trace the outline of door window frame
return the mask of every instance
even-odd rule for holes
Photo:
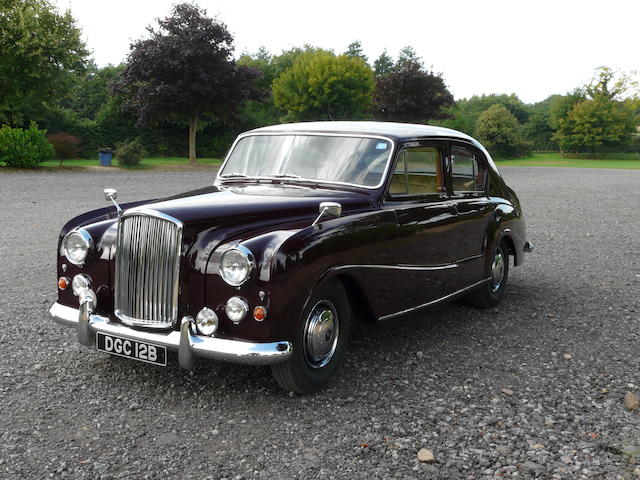
[[[438,201],[447,199],[450,195],[450,180],[447,175],[448,163],[448,147],[446,142],[435,140],[415,140],[405,142],[400,145],[395,154],[393,161],[389,170],[389,177],[384,190],[383,200],[383,204],[413,203],[423,203],[429,201]],[[397,164],[401,160],[402,152],[408,149],[415,148],[424,148],[431,147],[438,149],[440,153],[440,165],[442,176],[443,188],[441,192],[435,192],[415,194],[410,193],[404,194],[390,194],[391,185]]]

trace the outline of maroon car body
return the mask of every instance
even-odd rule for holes
[[[60,233],[57,265],[58,277],[70,283],[78,275],[84,275],[90,285],[62,289],[50,313],[61,323],[78,329],[79,341],[92,346],[99,332],[178,352],[180,364],[189,368],[197,356],[247,363],[280,365],[295,362],[296,351],[319,340],[308,331],[299,333],[315,293],[325,285],[337,285],[348,297],[348,313],[333,309],[333,314],[375,320],[390,320],[417,309],[487,288],[495,289],[493,277],[508,270],[508,255],[518,266],[531,246],[527,241],[522,209],[515,193],[505,183],[488,153],[476,140],[453,130],[420,125],[367,122],[316,122],[267,127],[242,134],[239,139],[255,136],[317,136],[382,139],[388,146],[388,160],[377,184],[362,185],[289,176],[224,176],[225,165],[211,186],[163,199],[121,205],[124,215],[112,206],[80,215],[67,223]],[[120,303],[140,301],[139,312],[157,313],[158,292],[165,288],[164,302],[175,292],[174,316],[168,315],[168,323],[128,324],[116,312],[118,267],[122,271],[120,290],[130,286]],[[239,246],[249,252],[251,275],[241,286],[232,286],[221,276],[221,254]],[[86,260],[73,264],[65,253],[65,238],[71,232],[84,231],[90,237]],[[263,306],[267,318],[256,320],[249,312],[239,323],[229,320],[225,308],[231,296],[240,296],[250,309]],[[148,247],[169,218],[179,230],[177,250]],[[159,220],[137,233],[135,251],[131,239],[120,240],[123,222],[147,221],[149,213]],[[215,334],[200,335],[195,319],[204,307],[216,313]],[[279,380],[284,387],[304,393],[326,383],[327,378],[310,379],[303,385]],[[407,155],[414,155],[419,169],[421,160],[437,164],[432,172],[408,173]],[[340,204],[342,214],[318,218],[323,201]],[[140,271],[118,266],[118,256],[127,253]],[[159,252],[176,251],[176,258],[166,260],[177,276],[171,277]],[[496,249],[503,252],[502,272],[496,272]],[[174,278],[172,286],[155,284],[160,278]],[[336,322],[324,325],[331,336],[337,328]],[[90,288],[95,297],[83,298],[83,288]],[[457,175],[458,157],[467,170]],[[147,263],[156,262],[151,269],[139,256],[147,254]],[[317,343],[316,353],[331,346]],[[420,181],[411,187],[411,177]],[[322,370],[317,363],[310,371]]]

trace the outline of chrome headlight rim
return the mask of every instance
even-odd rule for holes
[[[85,263],[88,256],[89,252],[93,247],[94,243],[92,236],[83,228],[79,228],[71,231],[66,234],[63,239],[61,246],[62,252],[66,259],[71,263],[77,266],[83,266]],[[72,258],[69,254],[67,248],[67,241],[74,235],[79,236],[85,247],[85,252],[83,258],[79,260]]]
[[[239,287],[247,283],[252,277],[252,275],[256,268],[256,261],[254,256],[248,248],[240,245],[228,249],[223,252],[220,258],[220,262],[218,271],[222,279],[229,285],[235,287]],[[242,280],[238,281],[230,280],[225,274],[223,267],[224,256],[234,251],[239,252],[247,262],[247,274]]]

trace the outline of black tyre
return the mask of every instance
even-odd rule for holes
[[[333,281],[321,285],[313,292],[300,319],[294,340],[292,357],[284,363],[272,365],[272,372],[275,379],[284,390],[302,394],[313,393],[327,384],[337,372],[344,358],[347,345],[351,320],[351,313],[347,295],[339,282]]]
[[[493,251],[490,258],[487,259],[488,267],[487,274],[491,280],[480,288],[471,293],[468,298],[472,305],[481,308],[490,308],[498,305],[505,291],[507,284],[509,269],[509,260],[508,247],[503,240]]]

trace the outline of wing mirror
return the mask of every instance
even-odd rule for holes
[[[110,188],[106,188],[103,192],[104,192],[104,197],[106,201],[111,201],[114,205],[115,206],[118,213],[119,215],[122,211],[122,210],[116,200],[117,198],[117,191],[114,189]]]
[[[323,217],[337,218],[341,216],[342,212],[342,204],[335,202],[321,202],[319,205],[319,215],[314,221],[311,226],[316,226]]]

